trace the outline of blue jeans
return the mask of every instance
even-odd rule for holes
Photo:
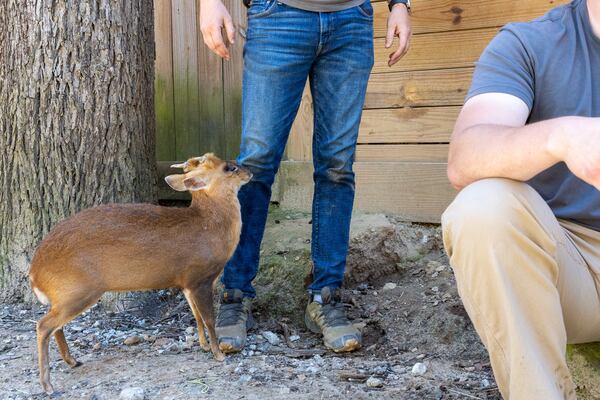
[[[373,49],[372,8],[368,0],[360,6],[341,11],[328,13],[311,12],[290,7],[275,0],[252,0],[248,13],[248,25],[244,55],[242,129],[241,150],[237,161],[251,170],[255,177],[239,191],[243,224],[239,246],[225,268],[222,280],[226,289],[241,289],[245,296],[254,297],[255,293],[252,283],[258,270],[260,245],[263,237],[273,181],[281,160],[292,124],[298,110],[306,80],[309,79],[314,105],[314,127],[313,150],[315,188],[312,209],[312,251],[314,280],[309,289],[315,292],[327,286],[336,288],[342,285],[348,248],[349,232],[355,189],[352,167],[361,115],[369,76],[373,63]]]

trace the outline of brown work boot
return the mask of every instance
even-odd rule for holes
[[[248,330],[254,326],[254,321],[252,317],[251,308],[252,299],[244,296],[240,290],[236,289],[230,289],[224,291],[221,297],[221,302],[216,323],[216,333],[220,350],[225,353],[240,352],[245,345]]]
[[[325,345],[335,352],[350,352],[360,348],[362,339],[361,334],[357,328],[348,320],[345,309],[346,305],[341,302],[340,293],[339,289],[332,290],[326,287],[321,290],[321,303],[315,301],[311,295],[311,300],[306,309],[305,318],[305,323],[309,330],[316,333],[322,333]]]

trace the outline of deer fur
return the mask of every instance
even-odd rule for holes
[[[213,291],[214,282],[237,247],[241,230],[240,205],[237,196],[238,189],[250,180],[252,173],[234,163],[223,161],[210,153],[173,166],[184,169],[184,174],[167,176],[165,180],[175,190],[192,192],[192,202],[189,208],[174,208],[143,204],[110,204],[84,210],[58,224],[43,240],[34,254],[29,275],[33,291],[42,303],[50,305],[49,312],[37,322],[38,359],[41,385],[48,394],[54,391],[49,379],[48,350],[50,336],[54,335],[62,359],[73,368],[81,364],[70,355],[63,331],[64,325],[96,303],[105,291],[131,291],[181,287],[197,322],[200,346],[206,351],[211,350],[216,360],[223,361],[225,355],[219,350],[214,328]],[[210,345],[203,333],[207,327]]]

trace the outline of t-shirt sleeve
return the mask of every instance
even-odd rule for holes
[[[508,25],[500,31],[483,52],[476,66],[471,86],[466,98],[467,100],[477,95],[487,93],[503,93],[513,95],[524,101],[531,111],[533,106],[534,96],[534,82],[533,61],[523,42]]]

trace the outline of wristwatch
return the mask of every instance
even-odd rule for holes
[[[389,0],[388,3],[388,7],[390,11],[391,11],[394,5],[399,4],[404,4],[409,12],[410,14],[411,8],[411,1],[409,0]]]

